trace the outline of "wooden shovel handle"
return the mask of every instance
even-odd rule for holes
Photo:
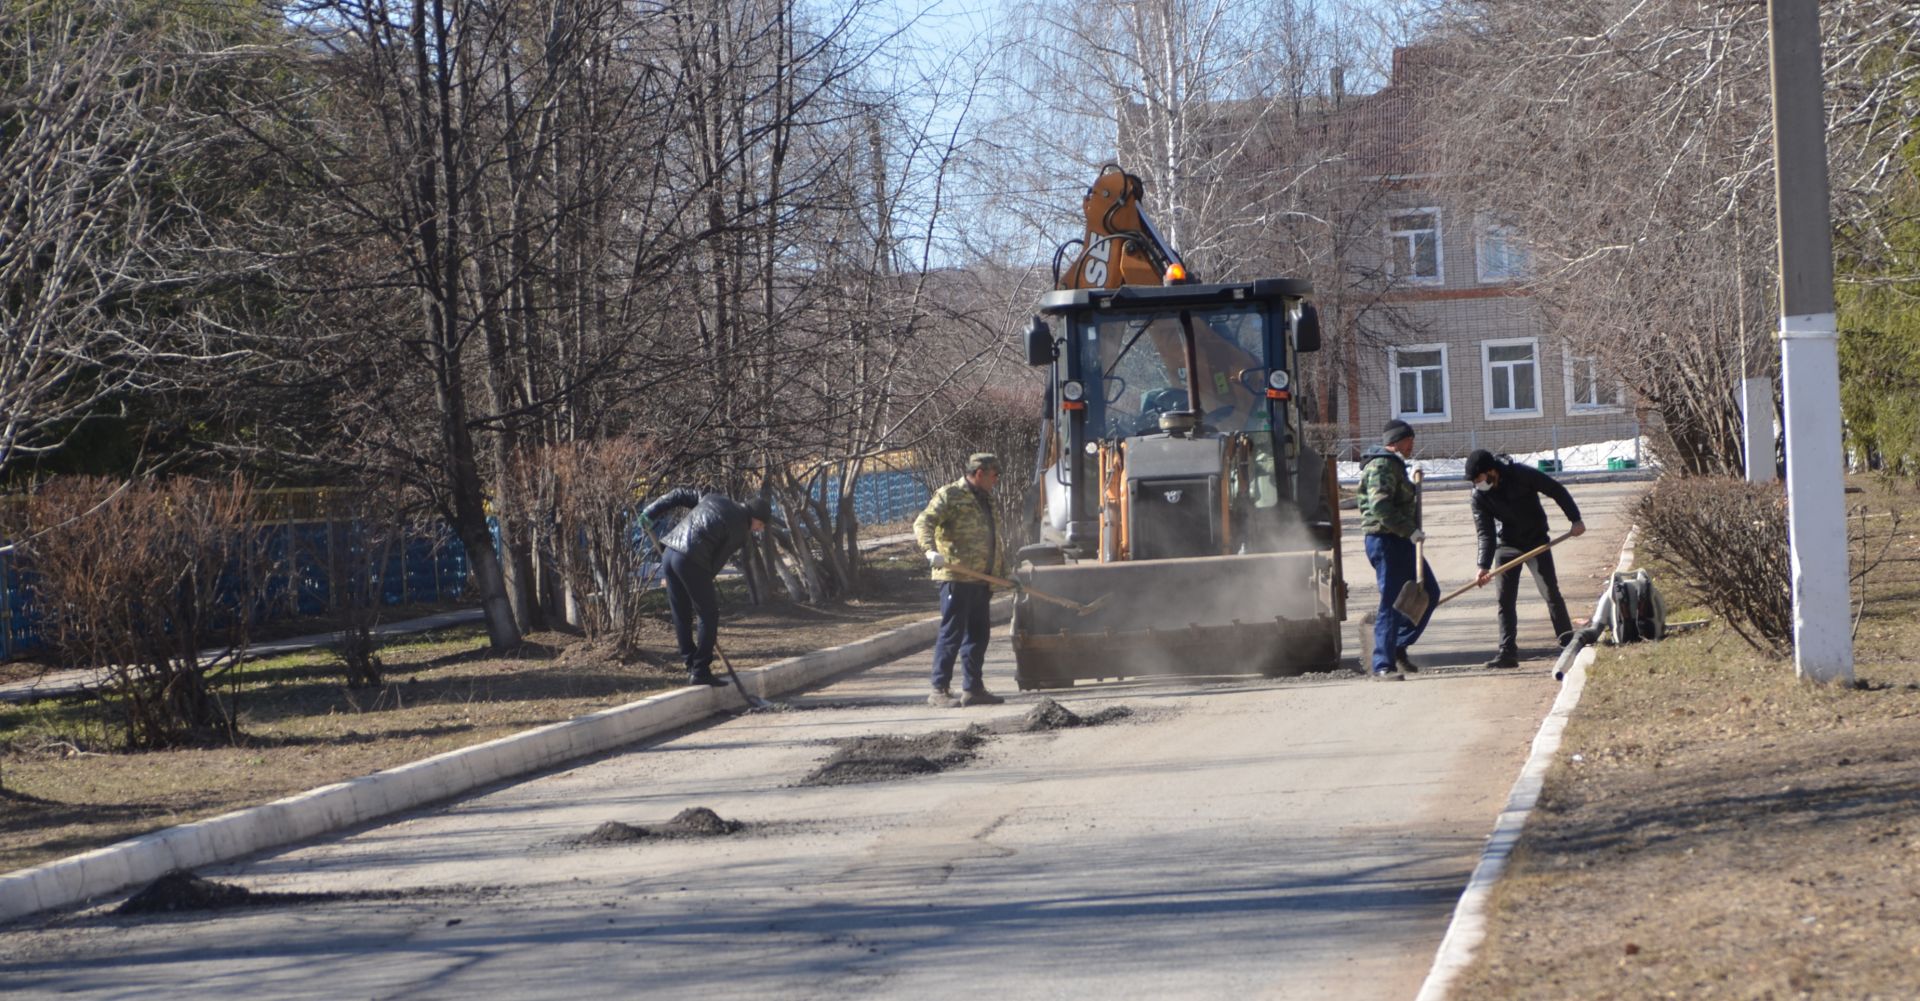
[[[943,567],[948,571],[1011,589],[1017,589],[1032,597],[1081,612],[1089,611],[1092,606],[1053,595],[1019,584],[1014,581],[948,563]]]
[[[1570,531],[1530,550],[1490,571],[1490,580],[1508,571],[1547,551],[1559,543],[1571,537],[1573,533]],[[1436,607],[1449,601],[1480,585],[1477,580],[1461,587],[1441,598]]]

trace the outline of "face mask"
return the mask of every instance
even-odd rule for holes
[[[1496,485],[1491,481],[1479,481],[1474,483],[1473,489],[1477,492],[1486,492],[1491,490]]]

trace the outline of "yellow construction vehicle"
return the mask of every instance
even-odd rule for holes
[[[1346,601],[1334,467],[1305,444],[1293,396],[1296,356],[1319,349],[1320,334],[1309,283],[1285,277],[1221,284],[1196,283],[1141,210],[1144,187],[1135,176],[1109,164],[1085,198],[1088,233],[1056,256],[1055,290],[1044,295],[1025,339],[1028,363],[1050,371],[1039,476],[1038,543],[1020,549],[1014,581],[1067,603],[1016,598],[1012,638],[1020,689],[1060,687],[1082,680],[1152,675],[1293,674],[1338,666]]]

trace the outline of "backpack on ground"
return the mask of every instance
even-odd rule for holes
[[[1607,626],[1614,644],[1662,639],[1666,630],[1666,611],[1663,599],[1645,569],[1612,574]]]

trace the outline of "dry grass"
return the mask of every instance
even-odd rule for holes
[[[505,656],[488,652],[483,629],[472,627],[419,636],[382,648],[388,684],[373,690],[349,691],[331,654],[319,651],[250,663],[239,681],[239,717],[244,735],[238,746],[128,754],[118,752],[109,719],[97,705],[48,701],[0,709],[0,871],[32,865],[174,824],[200,819],[633,700],[684,683],[668,624],[656,618],[641,633],[645,655],[624,662],[568,634],[536,634]],[[935,593],[920,567],[904,560],[875,565],[865,596],[819,609],[780,603],[745,609],[737,589],[723,585],[721,646],[741,669],[848,641],[933,614]]]
[[[1869,551],[1879,552],[1897,509],[1902,528],[1868,582],[1868,601],[1856,645],[1856,688],[1819,687],[1796,681],[1791,662],[1758,654],[1718,624],[1657,645],[1603,650],[1508,875],[1497,890],[1487,946],[1454,998],[1912,998],[1920,952],[1920,597],[1920,540],[1906,528],[1920,525],[1920,496],[1869,482],[1850,501],[1881,513],[1864,521]],[[1672,619],[1702,614],[1683,607]],[[1700,604],[1682,593],[1677,604]]]

